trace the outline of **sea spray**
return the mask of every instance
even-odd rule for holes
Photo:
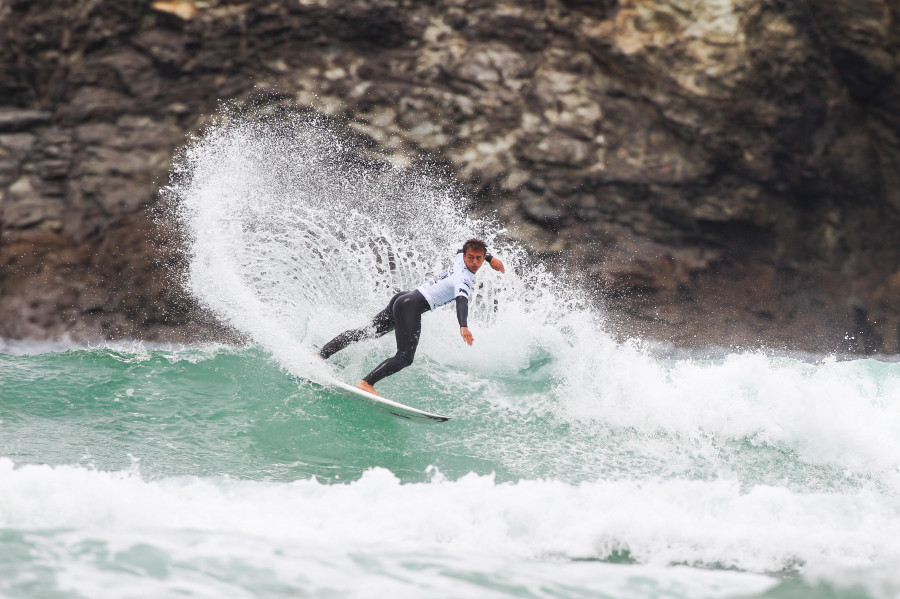
[[[317,115],[285,113],[274,116],[243,108],[224,112],[180,153],[173,168],[173,181],[162,193],[186,232],[189,263],[185,284],[189,291],[219,317],[271,352],[288,371],[306,376],[317,366],[308,359],[313,347],[346,328],[366,323],[397,291],[413,289],[448,265],[466,238],[481,237],[510,267],[503,278],[486,268],[481,270],[471,306],[471,321],[475,330],[504,322],[506,329],[533,328],[578,309],[585,311],[581,291],[562,286],[542,265],[529,259],[523,247],[506,240],[495,222],[470,216],[456,187],[425,167],[402,168],[365,159],[363,148],[338,128]],[[437,358],[426,341],[420,354]],[[493,332],[496,339],[507,333],[502,325]]]

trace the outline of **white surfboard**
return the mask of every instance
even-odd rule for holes
[[[409,406],[362,390],[330,377],[324,381],[314,383],[333,388],[352,395],[356,398],[361,399],[376,409],[386,412],[400,418],[420,422],[434,423],[450,421],[451,417],[432,413]],[[301,383],[301,379],[292,377],[297,384]],[[313,381],[306,381],[313,384]]]

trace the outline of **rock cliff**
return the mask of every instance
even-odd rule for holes
[[[898,352],[900,345],[900,0],[448,0],[440,3],[397,0],[289,0],[262,2],[96,0],[4,0],[0,13],[0,337],[163,338],[208,334],[214,328],[165,277],[166,269],[180,258],[146,214],[156,201],[175,149],[224,101],[265,94],[283,104],[339,116],[383,156],[416,156],[444,163],[471,191],[474,210],[495,212],[511,231],[557,268],[583,274],[610,316],[610,328],[621,335],[641,335],[685,345],[738,344],[827,351]]]

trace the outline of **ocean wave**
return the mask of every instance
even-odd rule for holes
[[[357,481],[345,484],[322,484],[314,478],[287,483],[271,483],[223,478],[182,477],[153,481],[144,480],[136,469],[108,473],[75,466],[17,466],[4,457],[0,461],[0,527],[11,529],[163,529],[230,532],[269,538],[299,538],[321,544],[380,545],[386,548],[451,548],[455,551],[482,551],[518,559],[614,559],[623,555],[638,563],[659,566],[675,564],[706,565],[756,572],[777,572],[796,568],[820,571],[828,565],[859,569],[900,562],[900,499],[866,489],[847,494],[793,493],[783,488],[759,486],[744,491],[736,480],[691,481],[677,480],[594,482],[575,485],[541,479],[498,484],[493,476],[468,475],[452,482],[433,470],[430,483],[403,484],[387,469],[371,468]]]

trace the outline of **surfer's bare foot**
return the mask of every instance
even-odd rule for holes
[[[379,395],[372,385],[364,380],[357,385],[359,389],[375,395]]]

